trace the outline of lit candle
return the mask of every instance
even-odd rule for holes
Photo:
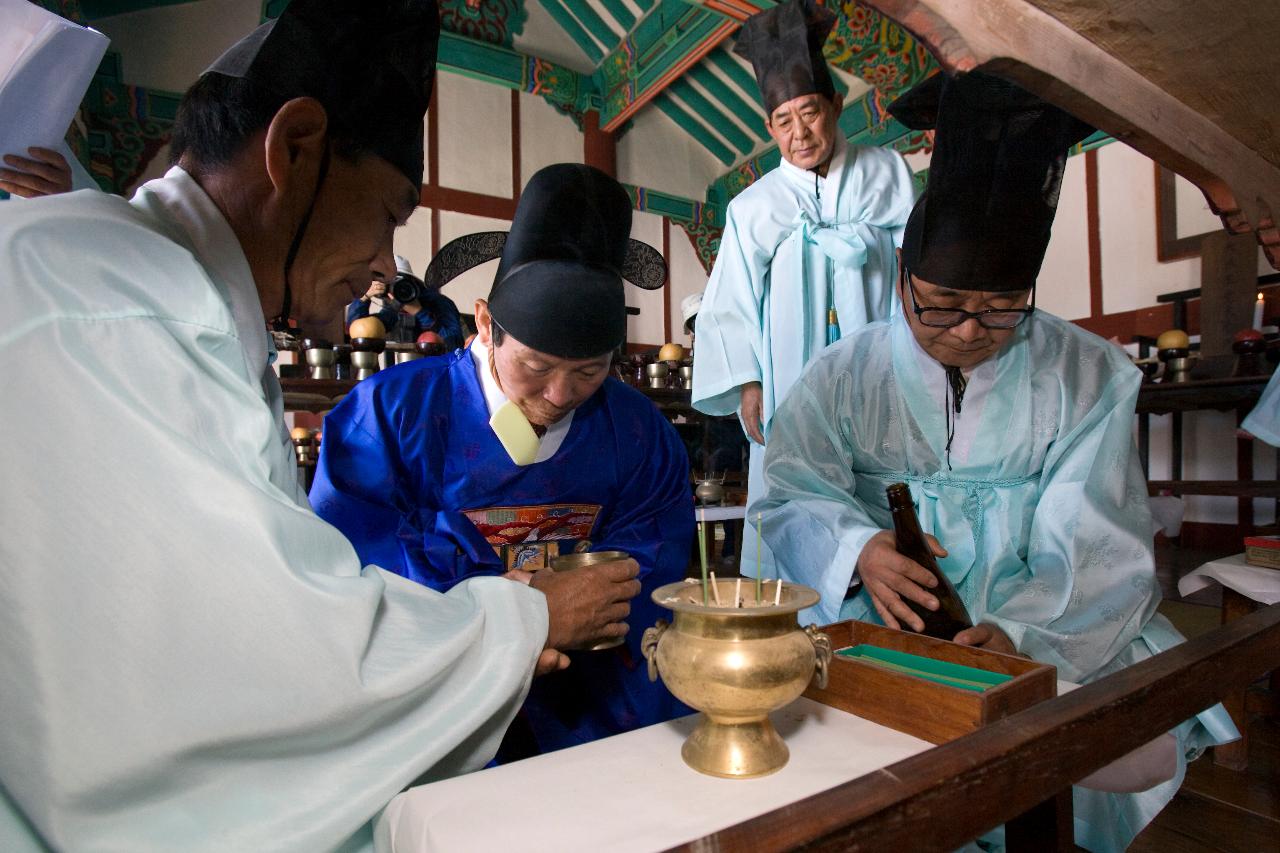
[[[1263,327],[1265,302],[1264,294],[1258,291],[1254,309],[1253,324],[1253,328],[1260,331]]]

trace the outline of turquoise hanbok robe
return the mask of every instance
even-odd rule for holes
[[[480,768],[491,758],[527,691],[547,630],[545,597],[526,586],[498,578],[476,578],[442,594],[359,561],[350,542],[311,511],[297,481],[265,324],[248,261],[224,216],[191,176],[176,167],[132,199],[85,191],[0,207],[1,395],[5,412],[0,428],[0,721],[0,850],[354,851],[373,847],[371,820],[405,786]]]
[[[722,416],[738,412],[742,384],[761,382],[763,432],[767,442],[775,410],[809,361],[829,344],[828,309],[836,308],[839,336],[847,335],[869,322],[889,317],[895,298],[896,250],[915,199],[911,171],[898,153],[875,147],[851,146],[839,137],[826,178],[784,161],[730,201],[718,254],[696,320],[692,406],[706,414]],[[763,465],[764,447],[751,442],[748,495],[751,501],[764,496]]]
[[[1241,424],[1242,428],[1261,440],[1273,446],[1280,447],[1280,368],[1273,373],[1258,402]]]
[[[998,625],[1022,653],[1057,668],[1059,679],[1089,682],[1171,647],[1184,639],[1156,609],[1159,602],[1147,492],[1131,433],[1140,375],[1120,349],[1059,318],[1038,310],[993,358],[975,368],[971,379],[988,385],[981,405],[965,396],[964,414],[971,418],[963,452],[947,458],[947,426],[943,406],[932,391],[944,369],[922,353],[903,315],[867,326],[823,352],[805,373],[775,416],[766,464],[768,496],[748,511],[764,513],[763,527],[782,577],[817,588],[822,600],[803,616],[822,624],[847,618],[880,622],[868,595],[855,578],[856,559],[872,534],[893,527],[884,488],[899,480],[910,484],[924,531],[935,535],[950,553],[938,563],[956,587],[974,621]],[[1188,756],[1239,736],[1219,705],[1179,726],[1179,767],[1174,779],[1141,794],[1123,796],[1076,788],[1076,843],[1094,851],[1121,850],[1178,790]]]

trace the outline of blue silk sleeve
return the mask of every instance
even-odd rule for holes
[[[442,592],[470,577],[501,574],[499,556],[463,513],[433,506],[428,498],[435,490],[414,484],[401,460],[394,425],[379,422],[374,401],[359,388],[326,418],[319,463],[309,498],[317,514],[346,534],[363,560]]]

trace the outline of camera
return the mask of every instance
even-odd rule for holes
[[[401,273],[391,283],[389,290],[391,297],[401,304],[405,304],[415,301],[421,301],[425,293],[425,284],[415,276],[409,274]]]

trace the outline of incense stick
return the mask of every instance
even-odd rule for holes
[[[742,607],[741,590],[741,585],[742,579],[740,575],[736,580],[734,606],[737,607]]]
[[[777,606],[780,604],[780,599],[782,588],[782,582],[780,578],[775,581],[776,583],[775,598],[774,605]]]
[[[715,599],[716,606],[722,606],[721,598],[720,598],[718,590],[718,583],[714,572],[710,572],[711,589]]]
[[[756,605],[761,604],[762,592],[761,561],[761,541],[762,513],[757,513],[756,536]]]
[[[703,606],[709,605],[708,594],[708,574],[705,529],[705,509],[700,509],[700,519],[697,524],[698,530],[699,552],[701,567],[702,592]]]

